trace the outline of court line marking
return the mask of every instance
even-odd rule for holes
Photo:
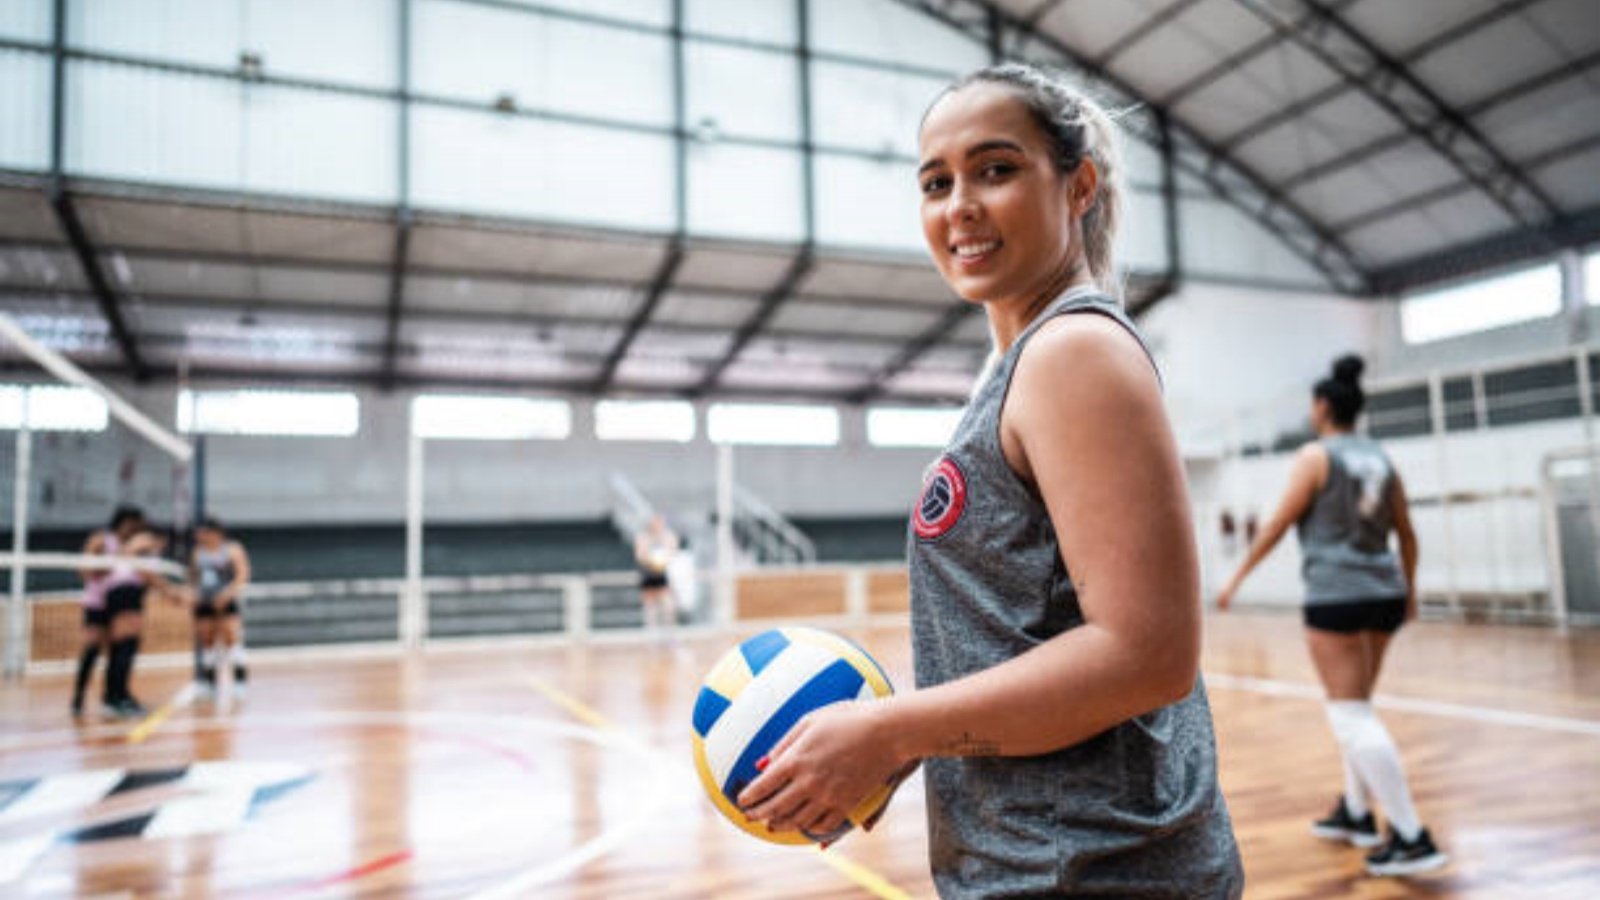
[[[317,725],[402,725],[407,727],[451,725],[474,728],[502,736],[519,730],[548,736],[554,734],[632,755],[651,768],[664,768],[665,756],[621,731],[505,714],[417,712],[354,712],[316,712],[293,716],[266,716],[248,719],[189,720],[175,725],[175,734],[228,729],[248,731],[252,727],[305,729]],[[496,900],[529,896],[532,890],[564,877],[572,871],[630,841],[651,822],[660,807],[666,806],[667,778],[647,778],[649,790],[629,821],[606,830],[565,856],[522,873],[502,885],[471,895],[472,900]],[[122,735],[121,726],[107,725],[90,728],[0,737],[0,751],[26,749],[33,745],[78,744],[85,738]]]
[[[597,729],[620,731],[609,719],[597,710],[573,696],[556,688],[552,685],[536,676],[529,675],[525,680],[534,689],[576,718]]]
[[[825,849],[818,855],[823,862],[868,892],[882,900],[912,900],[912,895],[897,886],[871,868],[842,855],[838,851]],[[609,719],[589,705],[532,674],[525,679],[535,689],[574,715],[597,728],[623,734]],[[639,741],[638,746],[643,750],[656,756],[661,764],[669,766],[688,777],[696,777],[689,767],[649,744]],[[488,895],[475,895],[474,900],[484,900]],[[494,894],[496,898],[515,894]]]
[[[1509,726],[1582,735],[1589,737],[1600,737],[1600,722],[1568,717],[1529,713],[1379,693],[1372,699],[1375,707],[1397,711],[1472,721],[1485,724]],[[1206,672],[1204,678],[1207,686],[1271,696],[1320,701],[1327,699],[1322,689],[1312,684]]]
[[[294,894],[312,893],[340,885],[360,880],[374,874],[409,862],[414,857],[414,851],[409,848],[378,857],[365,863],[319,880],[293,891]]]
[[[193,681],[185,683],[168,701],[147,717],[126,735],[126,743],[138,745],[143,742],[180,708],[187,707],[192,701],[197,687]]]

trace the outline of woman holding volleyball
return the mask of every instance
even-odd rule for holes
[[[929,471],[908,538],[917,691],[877,702],[834,705],[807,716],[780,742],[739,801],[749,816],[779,830],[831,831],[861,799],[919,760],[926,769],[931,871],[943,897],[1086,896],[1232,898],[1242,893],[1242,874],[1229,816],[1218,785],[1211,717],[1198,672],[1201,620],[1199,569],[1183,473],[1152,359],[1116,299],[1113,248],[1119,217],[1121,166],[1114,125],[1094,102],[1050,72],[1008,64],[979,71],[950,87],[927,110],[920,133],[921,222],[934,263],[958,295],[984,305],[996,354],[943,455]]]

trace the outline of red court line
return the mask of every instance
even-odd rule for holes
[[[293,893],[304,893],[322,889],[362,879],[381,871],[403,864],[413,857],[414,851],[408,848],[375,859],[341,873],[302,885],[294,890]]]

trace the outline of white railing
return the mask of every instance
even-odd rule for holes
[[[736,486],[734,490],[735,516],[739,527],[735,530],[742,535],[744,548],[759,564],[808,565],[816,562],[816,549],[813,541],[768,504],[743,486]]]
[[[611,524],[623,542],[631,548],[636,535],[645,528],[655,512],[654,507],[639,488],[624,473],[613,471],[608,477]]]

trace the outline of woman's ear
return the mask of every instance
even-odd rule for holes
[[[1091,158],[1085,156],[1070,176],[1070,196],[1071,210],[1074,217],[1080,217],[1086,214],[1093,204],[1097,196],[1100,177],[1097,166]]]

